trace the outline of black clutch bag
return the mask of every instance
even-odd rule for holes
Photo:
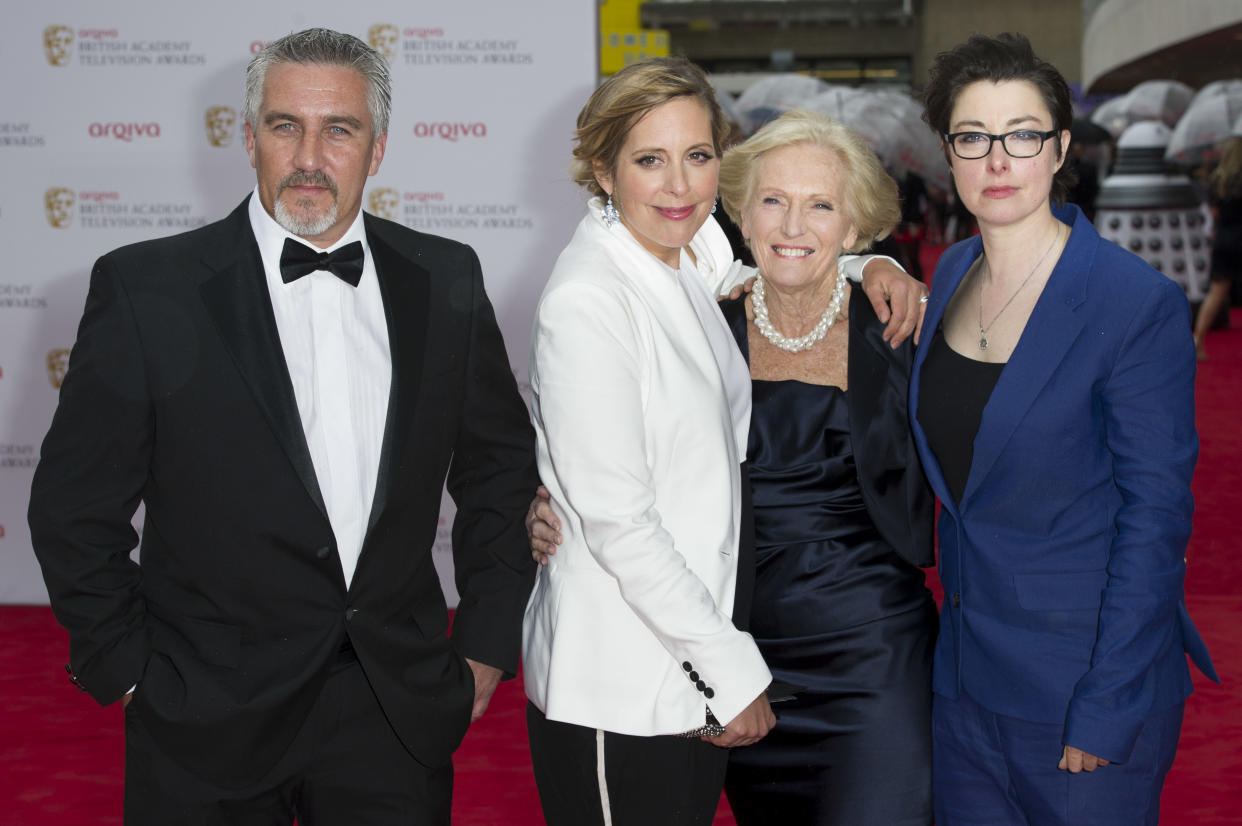
[[[794,699],[804,687],[791,684],[782,681],[774,680],[765,691],[770,704],[776,704]],[[725,732],[725,728],[715,717],[709,708],[705,715],[705,724],[698,728],[682,733],[676,736],[687,738],[711,737],[720,735]]]

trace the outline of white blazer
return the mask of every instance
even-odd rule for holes
[[[735,346],[716,358],[686,289],[675,274],[640,246],[622,224],[605,227],[597,198],[559,258],[540,300],[533,329],[530,369],[540,474],[560,512],[564,542],[539,574],[524,617],[523,671],[527,696],[550,719],[620,733],[644,736],[685,732],[703,724],[707,707],[723,724],[731,720],[764,690],[772,678],[752,638],[732,625],[740,510],[740,472],[749,424],[749,374]],[[733,255],[720,227],[710,218],[691,243],[700,273],[714,288],[730,276]],[[731,412],[721,370],[742,370],[744,410]],[[707,318],[729,335],[722,316],[707,313]]]

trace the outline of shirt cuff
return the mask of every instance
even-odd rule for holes
[[[861,283],[863,278],[863,272],[867,264],[874,260],[887,260],[900,270],[905,271],[901,264],[891,257],[884,255],[866,254],[868,255],[841,255],[838,259],[838,268],[851,282]]]

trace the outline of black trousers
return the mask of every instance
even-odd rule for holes
[[[388,723],[358,662],[346,660],[338,663],[288,751],[268,774],[242,790],[223,790],[187,771],[149,739],[136,708],[143,687],[126,713],[125,826],[290,826],[296,818],[300,826],[446,826],[450,823],[453,776],[452,765],[429,767],[418,763],[405,748]]]
[[[550,826],[711,826],[718,805],[730,752],[699,740],[671,736],[641,737],[605,732],[547,719],[539,709],[527,703],[527,720],[532,760],[545,821]]]

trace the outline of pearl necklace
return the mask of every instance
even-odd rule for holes
[[[751,295],[755,326],[768,341],[778,348],[790,352],[798,352],[809,349],[825,337],[829,328],[835,323],[845,295],[846,276],[839,270],[829,306],[813,329],[807,334],[797,338],[789,338],[777,331],[771,323],[765,297],[764,279],[761,274],[756,276]]]

